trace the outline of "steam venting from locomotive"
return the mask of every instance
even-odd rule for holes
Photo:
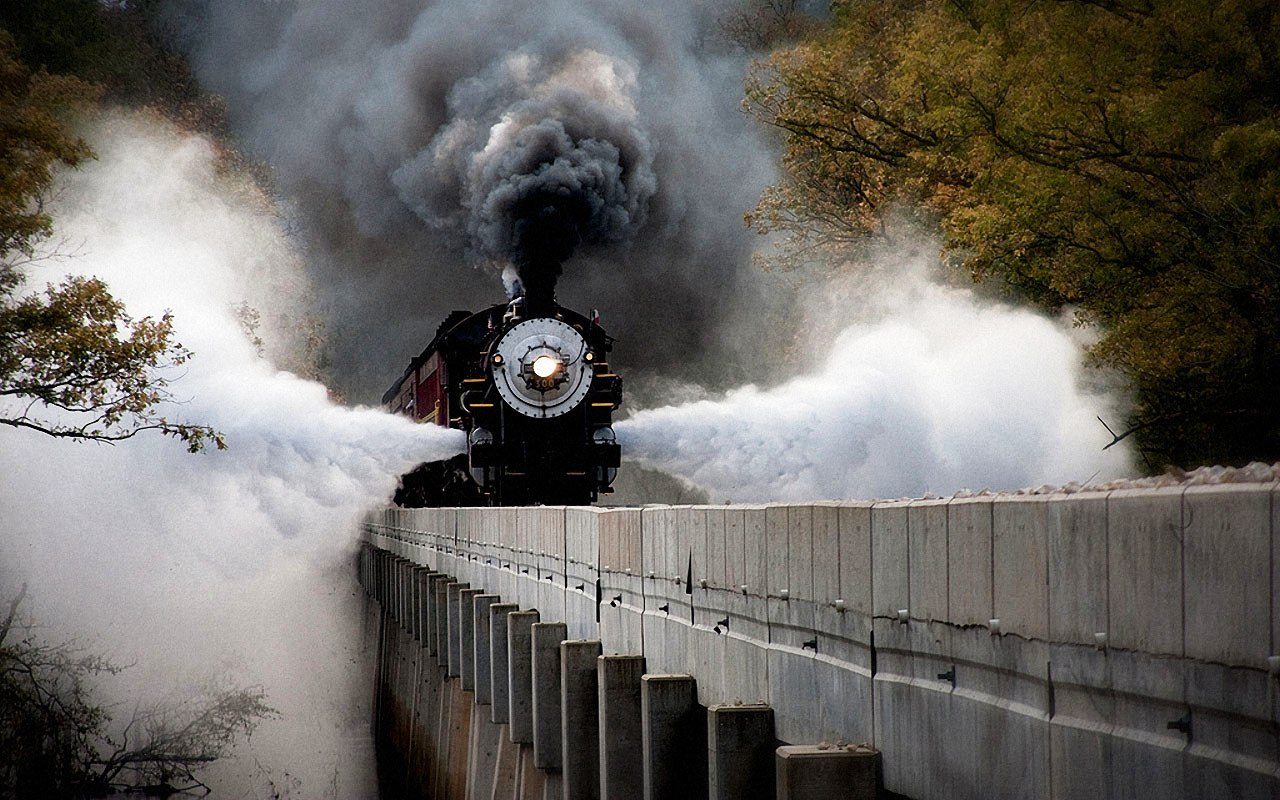
[[[474,256],[509,266],[508,293],[544,305],[554,300],[555,285],[563,264],[581,246],[613,244],[628,240],[645,223],[648,203],[656,189],[652,146],[639,122],[630,94],[635,84],[635,67],[588,48],[552,54],[516,53],[502,58],[474,80],[461,83],[448,98],[448,121],[426,147],[391,176],[404,201],[432,226],[464,228]],[[431,191],[432,186],[455,186],[458,193]]]

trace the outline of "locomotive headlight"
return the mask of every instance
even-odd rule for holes
[[[559,370],[560,366],[559,360],[549,355],[540,355],[532,362],[532,370],[534,374],[540,378],[546,379],[552,376]]]

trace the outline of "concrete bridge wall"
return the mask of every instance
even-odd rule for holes
[[[476,636],[495,638],[499,615],[536,608],[539,622],[564,625],[541,634],[580,643],[556,653],[595,666],[597,730],[555,731],[564,748],[598,738],[596,769],[652,771],[678,751],[653,732],[610,750],[639,709],[610,713],[612,692],[640,697],[640,676],[691,675],[701,723],[678,732],[708,755],[682,767],[698,797],[762,796],[846,797],[850,771],[831,788],[795,782],[820,773],[816,752],[866,762],[865,753],[842,745],[867,743],[880,752],[881,789],[920,800],[939,798],[1280,798],[1277,680],[1280,670],[1280,507],[1275,484],[896,502],[704,507],[381,510],[368,519],[361,579],[406,622],[394,658],[438,645],[439,681],[428,690],[462,707],[480,701],[479,676],[522,670],[537,681],[525,655],[485,650],[508,664],[477,663]],[[777,751],[776,780],[727,757],[735,709],[769,713],[774,744],[825,745],[823,750]],[[569,753],[526,781],[549,796],[575,798]],[[514,756],[452,755],[473,776],[533,763],[517,746]],[[422,675],[387,677],[388,650],[382,670],[401,698],[423,692]],[[487,785],[430,797],[535,796],[499,792]],[[626,776],[611,790],[607,774],[594,796],[629,797]],[[570,716],[572,681],[556,696],[563,721]],[[471,735],[473,749],[516,730],[512,720],[506,732]],[[644,691],[680,691],[681,682],[651,680]],[[477,634],[481,603],[500,612]],[[425,734],[439,750],[440,723]],[[508,641],[533,649],[533,636]],[[554,680],[538,696],[548,702]],[[565,660],[548,669],[575,669]]]

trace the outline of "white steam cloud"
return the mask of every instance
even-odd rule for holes
[[[260,354],[240,325],[233,307],[245,301],[260,313],[264,351],[283,353],[306,325],[297,307],[308,298],[300,261],[268,204],[251,189],[219,175],[211,145],[136,117],[109,118],[89,136],[99,160],[63,177],[54,216],[59,241],[79,254],[32,268],[32,289],[71,273],[102,277],[135,317],[174,312],[177,339],[196,353],[172,387],[180,402],[166,411],[170,417],[213,426],[226,434],[230,450],[192,456],[175,440],[147,435],[112,446],[68,443],[30,432],[0,432],[0,588],[10,595],[23,580],[30,583],[33,616],[50,627],[49,637],[72,636],[124,663],[136,663],[108,700],[144,703],[210,677],[262,685],[284,718],[262,726],[240,760],[220,766],[219,787],[237,796],[268,780],[293,788],[294,796],[342,798],[370,794],[371,760],[359,737],[367,736],[368,666],[361,661],[360,618],[349,566],[355,524],[366,507],[386,501],[399,474],[418,461],[447,457],[461,446],[460,434],[365,409],[345,409],[330,402],[323,386],[280,370]]]
[[[1130,466],[1124,449],[1101,450],[1111,438],[1095,417],[1111,412],[1111,400],[1081,387],[1081,349],[1065,327],[1032,313],[981,302],[968,291],[935,285],[923,278],[927,265],[918,261],[897,266],[895,288],[877,290],[868,321],[849,324],[824,346],[825,360],[814,372],[765,389],[750,384],[720,398],[640,411],[615,427],[626,459],[670,473],[707,490],[713,500],[745,501],[835,499],[879,499],[986,489],[1001,490],[1117,477]],[[764,381],[779,367],[764,352],[753,366]],[[847,303],[831,303],[832,308],[850,308]]]

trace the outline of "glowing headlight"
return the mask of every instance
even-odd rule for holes
[[[554,375],[560,369],[560,362],[555,358],[548,355],[540,355],[532,362],[532,370],[534,374],[540,378],[548,378]]]

